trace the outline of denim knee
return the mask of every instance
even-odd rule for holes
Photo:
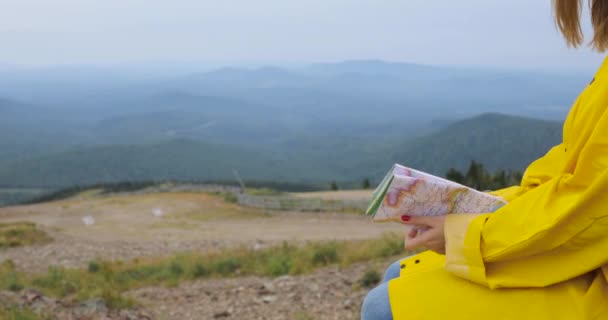
[[[390,265],[385,271],[383,278],[382,283],[385,283],[400,276],[400,269],[401,271],[400,263],[401,259],[400,259]]]
[[[383,283],[378,286],[370,291],[365,298],[362,305],[361,316],[361,320],[393,320],[390,304],[388,290],[388,283]]]

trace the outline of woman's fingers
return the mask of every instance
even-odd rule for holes
[[[402,224],[409,225],[425,226],[432,227],[436,225],[437,223],[437,217],[427,216],[418,216],[402,215],[400,218]]]
[[[413,226],[416,228],[408,231],[405,241],[405,250],[412,250],[420,248],[426,248],[442,254],[445,250],[445,240],[443,235],[445,216],[418,216],[402,215],[400,220],[404,225]]]
[[[432,229],[422,233],[417,233],[415,237],[411,238],[408,238],[405,244],[405,249],[409,250],[413,250],[422,247],[426,247],[429,241],[431,241],[435,237],[434,233],[435,230]]]
[[[413,229],[409,231],[408,234],[408,238],[413,238],[417,236],[418,232],[418,230],[417,229]]]

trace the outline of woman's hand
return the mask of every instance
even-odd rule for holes
[[[405,244],[405,248],[408,250],[412,250],[420,248],[425,248],[441,254],[445,254],[445,247],[444,224],[446,217],[445,215],[439,216],[417,216],[401,215],[401,222],[406,225],[411,225],[417,228],[412,230],[406,235]]]

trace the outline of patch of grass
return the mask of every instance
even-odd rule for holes
[[[235,194],[231,192],[212,191],[210,192],[206,192],[207,194],[220,197],[221,198],[226,202],[229,203],[238,203],[238,199],[236,195]]]
[[[332,264],[338,262],[338,243],[334,242],[327,242],[329,243],[324,243],[313,245],[312,252],[312,262],[313,266],[326,265]]]
[[[359,284],[363,287],[368,288],[370,288],[376,285],[380,282],[381,278],[380,274],[375,270],[369,268],[359,280]]]
[[[19,291],[23,289],[25,281],[22,275],[16,271],[14,263],[10,260],[6,260],[0,264],[0,290]]]
[[[0,319],[5,320],[41,320],[52,319],[49,317],[38,315],[29,309],[17,306],[0,306]]]
[[[0,249],[5,249],[5,248],[22,246],[47,243],[52,240],[44,231],[37,229],[35,224],[27,222],[17,222],[15,223],[4,223],[0,224]]]
[[[314,320],[315,318],[311,315],[308,313],[304,311],[299,311],[294,314],[294,320]]]
[[[361,241],[358,246],[353,247],[341,257],[340,263],[343,265],[347,265],[356,262],[369,260],[369,257],[384,258],[392,257],[397,255],[404,254],[403,237],[395,234],[388,234],[383,236],[375,241]]]
[[[199,278],[207,276],[209,274],[209,270],[202,264],[200,263],[196,263],[193,270],[193,277],[195,278]]]
[[[101,269],[101,264],[97,261],[90,261],[88,265],[88,271],[91,273],[96,273],[100,271]]]
[[[282,254],[280,255],[274,255],[268,258],[268,260],[263,267],[264,273],[270,276],[276,277],[277,276],[288,274],[292,268],[293,262],[289,255]]]
[[[233,193],[228,192],[224,192],[222,195],[222,199],[223,198],[225,202],[230,203],[237,203],[238,201],[238,200],[237,196]]]
[[[147,259],[139,259],[128,262],[91,261],[86,269],[70,269],[53,267],[43,274],[26,276],[15,271],[14,265],[8,261],[0,265],[0,290],[25,288],[25,287],[38,289],[47,295],[60,297],[75,301],[80,301],[98,297],[103,297],[110,308],[118,309],[132,306],[135,302],[122,296],[123,292],[142,287],[158,285],[175,286],[185,281],[209,277],[227,277],[253,275],[274,277],[290,274],[297,274],[310,272],[317,268],[333,264],[338,264],[343,266],[362,261],[382,259],[398,254],[403,254],[402,237],[395,233],[378,239],[358,241],[334,241],[311,243],[296,245],[285,242],[281,245],[259,250],[242,247],[203,254],[197,253],[182,253],[169,258]]]
[[[245,259],[241,259],[236,257],[228,257],[224,258],[221,258],[211,264],[211,270],[220,275],[225,276],[233,274],[241,268],[242,264]]]

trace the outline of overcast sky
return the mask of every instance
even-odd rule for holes
[[[568,49],[556,31],[552,18],[550,0],[276,0],[0,0],[0,65],[114,64],[162,61],[184,62],[191,61],[222,64],[247,63],[279,64],[335,61],[354,59],[375,59],[432,64],[469,65],[489,65],[505,67],[538,68],[595,69],[603,59],[603,55],[591,52],[588,48],[576,50]]]

